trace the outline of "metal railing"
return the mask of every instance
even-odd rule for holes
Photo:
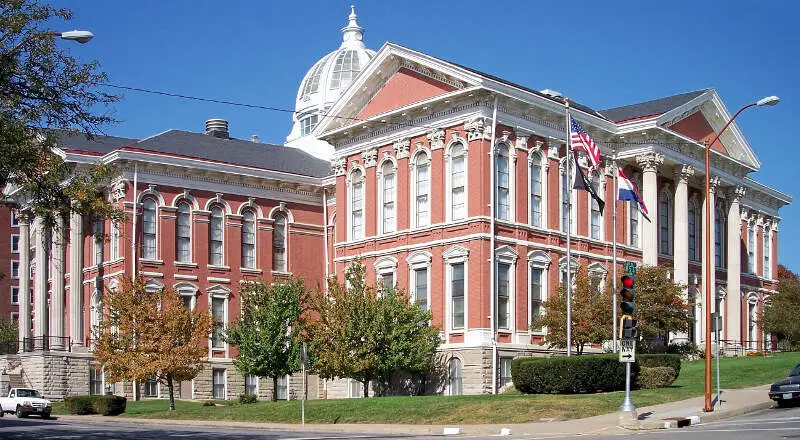
[[[49,336],[36,336],[38,337],[24,338],[22,342],[23,351],[26,352],[42,351],[57,350],[71,351],[71,337]]]

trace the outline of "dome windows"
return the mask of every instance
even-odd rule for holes
[[[305,100],[309,99],[311,94],[317,93],[319,89],[319,83],[323,68],[325,66],[325,62],[318,62],[312,70],[311,74],[306,80],[303,87],[303,90],[301,99]]]
[[[332,73],[330,85],[330,90],[346,89],[358,75],[360,72],[360,67],[359,58],[357,52],[353,50],[347,50],[342,52],[337,56]]]

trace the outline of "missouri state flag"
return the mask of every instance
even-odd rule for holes
[[[631,201],[637,203],[639,210],[647,221],[650,222],[647,208],[636,187],[630,179],[624,174],[622,170],[618,168],[618,199],[624,201]]]

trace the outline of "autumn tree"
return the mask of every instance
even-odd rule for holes
[[[432,371],[435,360],[434,356],[440,342],[439,330],[429,325],[431,317],[430,312],[411,302],[407,294],[401,290],[387,289],[379,293],[377,287],[367,285],[365,281],[365,267],[359,263],[353,263],[345,272],[346,284],[330,280],[327,292],[317,291],[311,298],[311,310],[313,318],[309,323],[309,331],[312,341],[312,351],[315,361],[315,370],[324,378],[351,378],[362,382],[364,390],[364,398],[368,396],[369,382],[377,383],[379,394],[385,393],[392,378],[401,375],[423,374]]]
[[[800,280],[796,274],[779,264],[778,277],[779,282],[777,293],[772,294],[764,303],[759,320],[764,331],[775,335],[794,351],[800,344],[800,311]]]
[[[242,302],[242,315],[227,331],[228,342],[237,346],[238,357],[232,362],[241,373],[273,378],[273,400],[277,400],[277,381],[279,377],[296,372],[300,369],[300,354],[302,345],[303,307],[306,301],[306,287],[301,280],[292,279],[268,285],[260,282],[244,284],[240,291]]]
[[[57,132],[79,134],[90,136],[100,132],[105,125],[114,122],[107,107],[119,98],[98,89],[108,80],[97,62],[82,63],[69,54],[71,44],[58,43],[47,33],[61,22],[69,22],[73,14],[67,9],[60,9],[36,0],[3,0],[0,4],[0,85],[3,95],[0,101],[0,188],[17,188],[24,194],[35,214],[42,217],[49,225],[54,224],[55,216],[73,210],[85,215],[98,215],[118,219],[122,216],[102,195],[102,190],[109,182],[110,172],[105,166],[83,167],[79,170],[53,153],[57,139]]]
[[[600,279],[596,277],[590,277],[586,269],[581,267],[575,275],[573,288],[571,294],[571,316],[572,320],[571,343],[577,354],[582,354],[586,345],[594,343],[598,344],[612,338],[612,322],[613,318],[611,288],[599,286]],[[552,296],[542,303],[544,313],[535,319],[531,326],[532,330],[547,326],[547,334],[544,339],[550,347],[566,348],[567,344],[566,325],[567,321],[566,312],[566,285],[561,284],[557,295]]]
[[[207,342],[212,326],[212,318],[208,311],[189,310],[179,295],[170,289],[148,290],[142,277],[134,280],[125,279],[118,289],[106,291],[103,296],[104,319],[93,331],[96,343],[93,355],[102,364],[107,378],[111,381],[133,380],[144,381],[154,378],[169,389],[170,410],[174,410],[174,383],[193,379],[202,368],[202,361],[208,354]]]
[[[668,269],[660,266],[640,266],[635,275],[635,299],[636,309],[633,317],[638,320],[639,335],[644,344],[652,344],[656,341],[669,341],[669,333],[687,332],[689,327],[693,322],[689,306],[684,298],[685,285],[673,283],[670,279]]]

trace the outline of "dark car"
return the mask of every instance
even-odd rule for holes
[[[800,403],[800,363],[791,370],[789,376],[771,385],[769,393],[769,397],[776,402],[779,407],[783,407]]]

